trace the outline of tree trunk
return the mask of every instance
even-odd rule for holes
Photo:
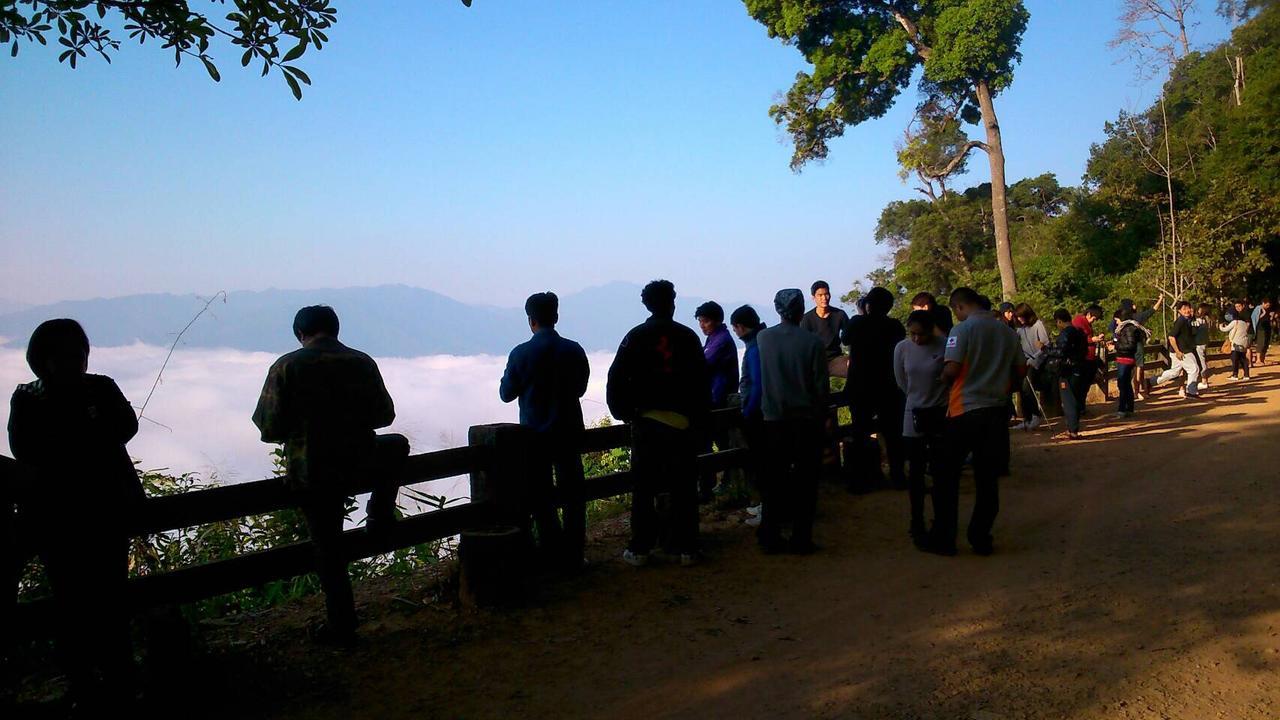
[[[990,89],[986,82],[978,82],[975,88],[986,133],[986,151],[989,159],[992,191],[992,218],[996,244],[996,252],[1000,273],[1003,299],[1007,301],[1013,300],[1018,291],[1012,255],[1007,214],[1005,163],[999,124],[995,112]]]

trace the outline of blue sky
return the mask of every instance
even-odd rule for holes
[[[403,283],[435,289],[466,301],[517,306],[529,292],[549,288],[566,293],[603,282],[668,277],[689,294],[729,299],[770,297],[774,289],[824,278],[841,290],[880,263],[871,232],[885,203],[916,194],[897,179],[894,149],[917,99],[910,90],[887,117],[848,130],[825,163],[795,174],[788,169],[790,146],[765,112],[804,64],[796,51],[768,38],[737,1],[693,1],[536,3],[531,0],[477,0],[470,10],[454,0],[335,1],[340,13],[328,46],[300,62],[316,84],[296,103],[280,78],[240,69],[231,46],[213,47],[224,80],[214,85],[196,62],[175,69],[159,47],[125,45],[111,64],[89,60],[73,71],[55,62],[55,51],[25,46],[17,59],[0,58],[0,137],[7,139],[0,185],[0,297],[29,303],[157,291],[209,294],[219,289],[301,288]],[[1105,120],[1150,102],[1156,86],[1140,86],[1105,43],[1114,32],[1119,0],[1028,0],[1032,17],[1013,87],[997,99],[1011,180],[1048,171],[1074,185]],[[1199,45],[1219,40],[1226,32],[1217,18],[1205,17],[1194,38]],[[986,181],[986,158],[974,155],[967,184]]]

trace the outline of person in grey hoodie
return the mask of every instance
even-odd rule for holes
[[[909,532],[914,543],[922,549],[927,541],[927,529],[924,518],[925,476],[926,469],[937,466],[947,411],[947,387],[941,380],[947,339],[936,334],[934,315],[926,310],[915,310],[907,317],[906,328],[908,336],[894,348],[893,367],[896,382],[906,398],[902,433],[906,444],[909,469],[907,478],[911,513]]]
[[[823,446],[823,427],[827,412],[829,379],[825,347],[817,336],[801,328],[799,324],[804,312],[804,299],[800,289],[784,289],[777,293],[774,301],[781,323],[761,331],[757,337],[761,368],[762,406],[769,469],[761,479],[762,506],[758,540],[766,553],[787,551],[800,554],[811,553],[816,549],[812,537]],[[791,520],[792,530],[788,542],[782,540],[781,525],[785,519]]]

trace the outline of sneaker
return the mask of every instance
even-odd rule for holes
[[[622,557],[623,561],[634,567],[641,567],[647,565],[650,556],[646,553],[635,553],[628,549],[623,552]]]
[[[744,524],[750,527],[754,527],[758,528],[761,523],[761,518],[758,514],[757,516],[750,517],[744,520]]]
[[[1026,429],[1028,431],[1035,431],[1041,427],[1044,423],[1043,418],[1037,415],[1035,415],[1028,421]]]
[[[1020,422],[1015,425],[1011,427],[1011,429],[1021,431],[1025,431],[1028,429],[1029,423],[1025,421],[1024,422]]]
[[[1132,412],[1122,411],[1117,411],[1112,417],[1115,419],[1125,419],[1132,416]]]
[[[762,504],[756,504],[758,505],[746,507],[746,512],[753,516],[760,516],[762,509]]]
[[[700,560],[700,555],[696,553],[685,553],[680,555],[680,565],[683,567],[690,567],[698,564]]]

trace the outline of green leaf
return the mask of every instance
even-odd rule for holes
[[[290,62],[302,56],[304,53],[308,44],[308,41],[304,39],[283,57],[282,62]]]
[[[305,84],[310,85],[312,84],[307,74],[300,69],[294,66],[284,66],[284,69],[295,76]]]
[[[301,100],[302,96],[302,91],[300,85],[290,73],[282,73],[287,82],[296,100]]]
[[[18,44],[15,39],[11,47],[11,57],[15,57],[18,53]]]
[[[200,58],[211,78],[216,82],[220,82],[220,75],[216,67],[210,60],[202,56]]]
[[[252,57],[252,50],[250,49],[244,52],[242,56],[241,61],[242,67],[247,67]]]

